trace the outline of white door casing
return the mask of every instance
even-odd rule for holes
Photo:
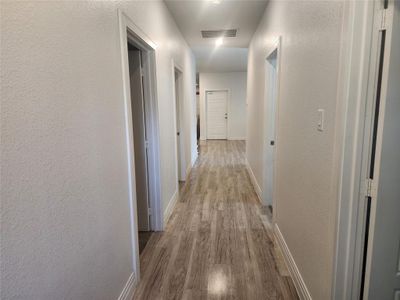
[[[159,127],[156,81],[156,56],[155,54],[156,44],[122,11],[118,9],[121,64],[122,69],[124,109],[125,121],[125,130],[128,180],[128,201],[130,216],[130,223],[132,254],[132,270],[136,281],[140,282],[140,267],[139,254],[138,231],[136,187],[135,169],[133,140],[132,111],[129,67],[128,46],[128,41],[142,51],[143,77],[144,98],[146,103],[146,125],[149,143],[147,150],[149,161],[148,160],[149,188],[149,200],[152,208],[151,229],[158,231],[164,229],[161,196],[160,162]]]
[[[377,121],[376,136],[375,166],[371,175],[373,179],[370,190],[371,206],[366,264],[364,292],[364,299],[387,299],[400,300],[400,294],[400,172],[400,140],[399,136],[400,130],[400,39],[400,1],[389,1],[387,8],[379,4],[377,9],[378,15],[377,30],[381,32],[378,41],[380,49],[379,56],[379,66],[376,79],[376,100],[378,104],[374,106],[379,116]],[[383,16],[383,24],[379,17]]]
[[[399,96],[399,74],[393,77],[390,73],[399,68],[399,9],[400,1],[376,0],[374,1],[350,1],[345,3],[346,27],[343,41],[339,90],[343,100],[339,102],[337,129],[344,133],[337,145],[338,160],[340,164],[341,174],[338,182],[339,198],[337,222],[337,235],[335,253],[332,299],[360,299],[363,294],[363,299],[395,299],[396,285],[393,280],[399,273],[399,228],[399,207],[388,210],[387,220],[382,212],[385,206],[393,200],[394,191],[398,201],[399,190],[394,183],[399,182],[398,132]],[[392,41],[397,60],[385,55],[384,59],[386,67],[389,65],[389,76],[382,76],[381,101],[376,142],[376,160],[372,180],[366,178],[370,177],[371,146],[377,90],[381,30],[386,30],[388,42],[396,36],[397,42]],[[390,90],[395,89],[397,84],[397,100],[390,99]],[[385,110],[385,84],[388,83],[387,106]],[[368,239],[368,251],[365,257],[364,239]],[[376,261],[376,255],[382,253],[378,248],[387,250]],[[392,22],[393,8],[397,15],[397,20]],[[389,3],[387,11],[383,9],[385,3]],[[385,120],[384,112],[392,116]],[[386,53],[391,47],[386,43]],[[396,24],[392,33],[390,27]],[[381,190],[386,190],[386,194],[381,194]],[[367,256],[367,264],[362,260]],[[377,227],[386,227],[385,231]],[[392,117],[397,114],[397,121]],[[385,141],[385,134],[387,145],[382,145]],[[392,277],[388,281],[386,276]],[[374,238],[378,238],[378,244]],[[393,131],[394,127],[397,137]]]
[[[228,97],[228,90],[220,90],[218,91],[207,91],[206,94],[207,123],[207,139],[227,139],[227,127],[228,115],[227,111]]]

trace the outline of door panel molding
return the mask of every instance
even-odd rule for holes
[[[205,92],[205,118],[206,122],[205,126],[206,130],[206,138],[209,139],[222,139],[227,140],[229,136],[228,127],[229,129],[229,111],[230,105],[229,107],[230,99],[230,89],[206,89]],[[208,108],[209,110],[208,95],[211,93],[219,93],[222,92],[226,93],[225,104],[225,113],[224,111],[225,116],[225,120],[223,125],[221,126],[224,126],[222,134],[221,132],[217,133],[210,133],[209,126],[210,126],[209,121],[210,114],[209,113]]]

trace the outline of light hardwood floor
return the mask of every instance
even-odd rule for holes
[[[273,235],[269,218],[259,203],[246,169],[244,156],[245,146],[244,141],[208,141],[200,150],[200,155],[186,183],[180,190],[180,197],[166,227],[165,232],[153,234],[141,255],[141,272],[142,278],[135,292],[134,299],[183,299],[187,300],[206,299],[298,299],[294,286],[281,257],[279,250],[274,246]]]

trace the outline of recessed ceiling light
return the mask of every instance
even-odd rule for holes
[[[216,46],[219,46],[223,44],[223,38],[221,37],[217,39],[216,42]]]
[[[211,0],[213,4],[220,4],[221,2],[221,0]]]

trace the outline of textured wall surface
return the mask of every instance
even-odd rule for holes
[[[245,139],[246,133],[246,98],[247,76],[247,72],[227,72],[225,73],[200,73],[200,108],[201,130],[201,139],[206,139],[206,107],[205,90],[220,89],[229,89],[230,95],[229,94],[228,114],[229,118],[228,125],[228,139]]]
[[[157,45],[156,57],[157,67],[157,89],[159,104],[158,103],[159,118],[161,155],[160,159],[161,163],[162,193],[164,208],[166,208],[177,188],[176,159],[175,155],[176,139],[175,126],[173,118],[175,107],[175,103],[173,97],[174,81],[172,69],[172,58],[183,71],[184,115],[184,130],[186,146],[185,149],[187,168],[189,164],[194,162],[197,157],[196,122],[195,111],[196,107],[195,90],[195,60],[192,52],[181,35],[175,23],[165,5],[161,3],[163,1],[122,1],[120,6],[140,28],[144,29],[146,33]]]
[[[195,70],[193,57],[163,2],[142,2],[24,1],[1,1],[1,263],[1,299],[117,299],[132,272],[127,165],[122,78],[117,8],[121,8],[157,45],[156,59],[160,130],[162,199],[165,207],[175,191],[177,182],[173,114],[173,82],[171,59],[175,59],[183,67],[186,110],[193,113],[186,120],[189,162],[195,158]]]
[[[277,121],[276,202],[277,223],[282,233],[313,299],[330,299],[331,288],[335,213],[335,200],[333,185],[337,175],[333,171],[335,129],[335,119],[343,6],[342,1],[272,1],[268,5],[264,16],[252,40],[249,51],[248,86],[247,158],[260,186],[263,187],[263,144],[265,140],[263,127],[265,115],[264,109],[265,69],[264,63],[268,50],[278,38],[282,36],[279,112]],[[317,131],[318,109],[325,109],[325,131],[321,132]]]

